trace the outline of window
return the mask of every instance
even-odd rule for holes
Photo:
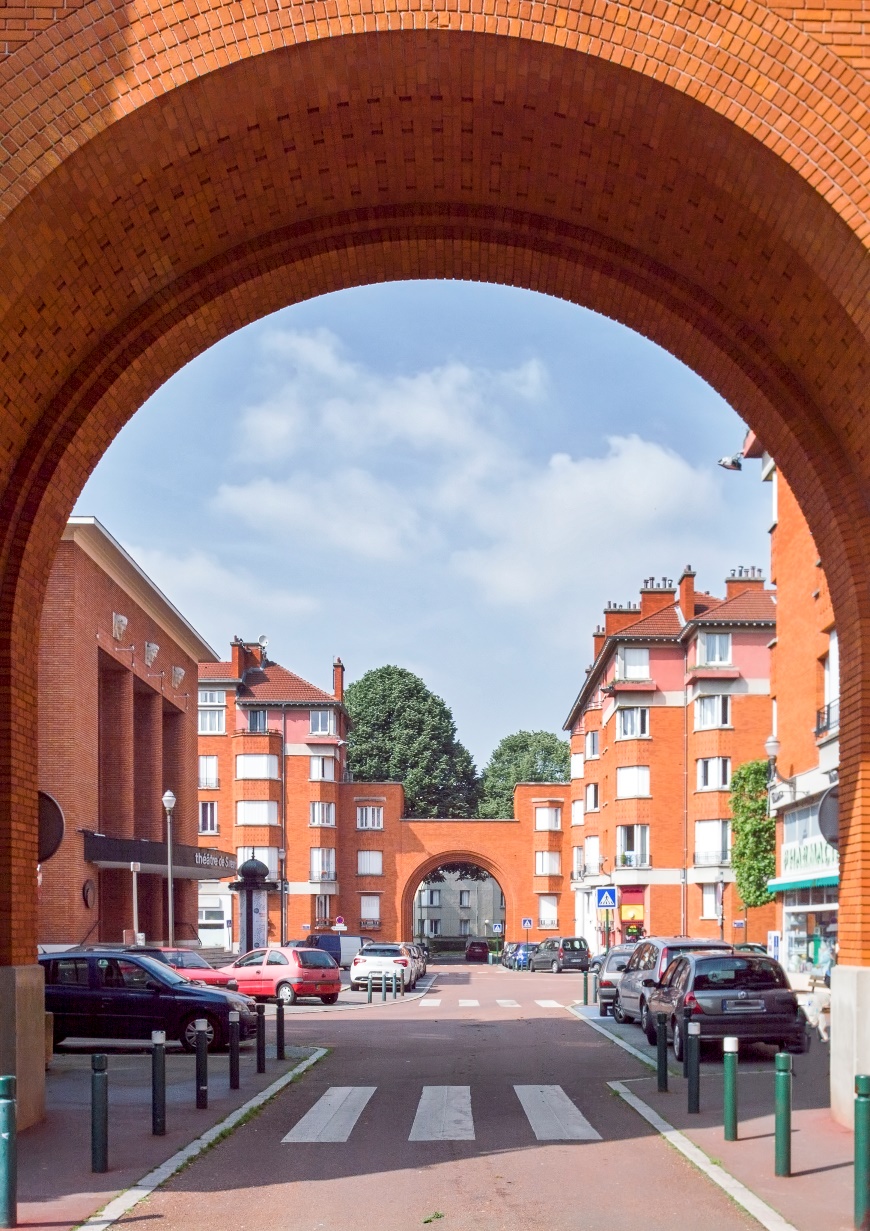
[[[335,715],[333,710],[312,710],[310,713],[310,734],[329,735],[335,734]]]
[[[616,775],[616,798],[630,798],[650,796],[650,775],[649,766],[640,766],[625,766],[617,768]]]
[[[584,846],[576,846],[572,848],[572,877],[576,879],[584,876]]]
[[[585,757],[588,759],[599,757],[599,730],[594,730],[586,733],[585,738]]]
[[[239,867],[247,860],[253,858],[263,863],[268,869],[270,879],[275,880],[278,876],[279,866],[278,847],[260,847],[244,846],[236,848],[237,862]]]
[[[310,756],[310,765],[309,776],[311,780],[335,781],[335,759],[332,757],[320,756]]]
[[[309,806],[309,826],[331,827],[335,827],[335,804],[332,802],[312,801]]]
[[[705,919],[718,919],[718,888],[716,884],[706,884],[701,886],[702,894],[702,902],[701,917]]]
[[[545,806],[537,806],[535,809],[535,829],[539,831],[542,830],[561,830],[561,807],[557,806],[547,805]]]
[[[236,810],[236,824],[241,825],[272,825],[278,823],[278,805],[276,801],[243,800],[237,801]]]
[[[360,850],[358,853],[358,875],[375,875],[379,876],[383,874],[383,853],[378,850]]]
[[[218,834],[218,806],[217,801],[200,801],[199,806],[199,834]]]
[[[315,901],[316,914],[315,917],[317,925],[323,924],[327,925],[331,923],[330,906],[330,899],[329,895],[323,894],[317,894]]]
[[[582,799],[572,800],[571,809],[571,823],[572,827],[584,824],[584,803]]]
[[[823,661],[824,671],[824,704],[829,705],[834,701],[839,699],[840,693],[840,678],[838,636],[836,630],[832,630],[829,635],[829,650]]]
[[[585,798],[585,812],[599,811],[599,787],[597,783],[590,783],[586,785]]]
[[[198,712],[198,733],[202,735],[225,734],[225,710],[221,708],[207,709],[200,708]]]
[[[470,919],[461,919],[459,922],[459,933],[460,937],[469,937],[471,933]]]
[[[535,875],[559,875],[561,871],[561,859],[559,851],[535,851]]]
[[[699,636],[698,644],[699,662],[704,665],[719,666],[731,664],[731,633],[724,633],[702,632]]]
[[[331,881],[335,879],[335,850],[331,848],[310,848],[310,880],[315,882],[327,880]]]
[[[729,788],[731,775],[730,758],[719,757],[705,758],[697,760],[697,790],[720,790]]]
[[[200,755],[198,759],[198,784],[200,789],[217,789],[219,785],[218,772],[218,756]]]
[[[470,900],[471,896],[470,890],[459,890],[459,904],[460,908],[470,908],[471,902]]]
[[[61,958],[51,963],[51,975],[46,981],[54,985],[83,987],[87,988],[89,984],[89,966],[87,958]]]
[[[425,888],[420,891],[420,902],[423,907],[440,907],[441,904],[440,889]]]
[[[572,753],[570,760],[570,776],[572,780],[578,779],[582,779],[584,775],[584,757],[582,753]]]
[[[360,900],[360,904],[361,926],[366,926],[370,927],[379,925],[381,917],[380,910],[380,895],[361,895]]]
[[[441,936],[441,918],[429,918],[425,920],[425,934],[430,937]]]
[[[248,729],[249,733],[266,733],[267,729],[267,711],[262,709],[253,709],[248,711]]]
[[[626,707],[617,710],[617,739],[633,739],[649,737],[649,709],[645,707]]]
[[[617,661],[617,678],[624,680],[646,680],[650,679],[649,666],[649,648],[623,647],[618,650]]]
[[[271,779],[276,780],[279,776],[277,755],[249,754],[241,754],[236,756],[236,779]]]
[[[721,727],[730,725],[731,697],[727,694],[703,696],[695,700],[694,715],[694,724],[696,730]]]
[[[587,875],[595,876],[599,875],[601,862],[600,855],[600,839],[598,835],[586,837],[584,854],[585,858],[585,867]]]
[[[226,703],[226,694],[225,690],[209,690],[199,689],[198,701],[199,707],[212,706],[217,706],[224,707]]]
[[[617,865],[623,867],[650,867],[649,848],[649,825],[637,825],[617,826],[616,832],[617,848]]]
[[[357,806],[357,829],[383,829],[383,806]]]
[[[552,895],[538,894],[539,906],[539,927],[542,928],[552,929],[558,927],[558,895]]]
[[[694,862],[696,866],[708,866],[728,863],[730,859],[730,820],[704,820],[695,822],[695,849]]]

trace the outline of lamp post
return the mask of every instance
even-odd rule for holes
[[[170,948],[174,948],[174,909],[173,886],[173,855],[172,832],[172,814],[177,800],[172,790],[167,790],[162,797],[162,803],[164,807],[166,816],[167,848],[167,924],[168,936],[167,943]]]
[[[718,876],[717,889],[718,923],[719,923],[720,939],[724,940],[724,902],[725,880],[724,869],[720,868]]]

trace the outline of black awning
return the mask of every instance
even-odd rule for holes
[[[84,855],[86,860],[98,867],[130,870],[130,863],[140,863],[140,873],[167,876],[167,847],[165,842],[156,842],[140,839],[116,838],[84,831]],[[173,843],[173,878],[186,879],[224,879],[236,876],[237,862],[235,855],[213,849]]]

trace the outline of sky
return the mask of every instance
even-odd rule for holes
[[[691,563],[700,587],[722,594],[726,573],[740,564],[769,567],[769,493],[751,467],[738,474],[717,467],[716,459],[739,449],[745,428],[731,408],[696,375],[653,343],[598,314],[534,292],[473,283],[408,282],[345,290],[287,308],[228,337],[179,371],[129,420],[90,478],[75,511],[98,518],[224,659],[232,636],[269,638],[269,657],[329,691],[333,656],[344,659],[348,682],[391,662],[414,672],[451,707],[460,737],[482,768],[499,739],[518,729],[560,731],[592,657],[592,632],[608,600],[635,601],[645,576],[675,578]]]

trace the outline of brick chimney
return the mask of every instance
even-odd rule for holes
[[[684,620],[689,621],[693,619],[695,614],[695,573],[689,564],[684,570],[679,580],[679,605]]]
[[[765,578],[761,569],[754,566],[741,566],[731,570],[730,576],[726,578],[726,600],[731,599],[746,591],[764,591]]]
[[[593,636],[593,644],[594,660],[596,660],[601,652],[606,638],[604,627],[600,625],[595,629]]]
[[[653,577],[645,578],[640,593],[640,618],[645,618],[671,605],[674,601],[676,591],[671,578],[662,577],[659,582]]]
[[[343,700],[344,682],[344,675],[345,669],[340,657],[335,657],[333,664],[333,694],[337,701],[341,702]]]
[[[605,623],[604,628],[606,637],[613,635],[639,619],[641,614],[639,605],[630,604],[622,605],[615,603],[608,603],[604,611]]]

